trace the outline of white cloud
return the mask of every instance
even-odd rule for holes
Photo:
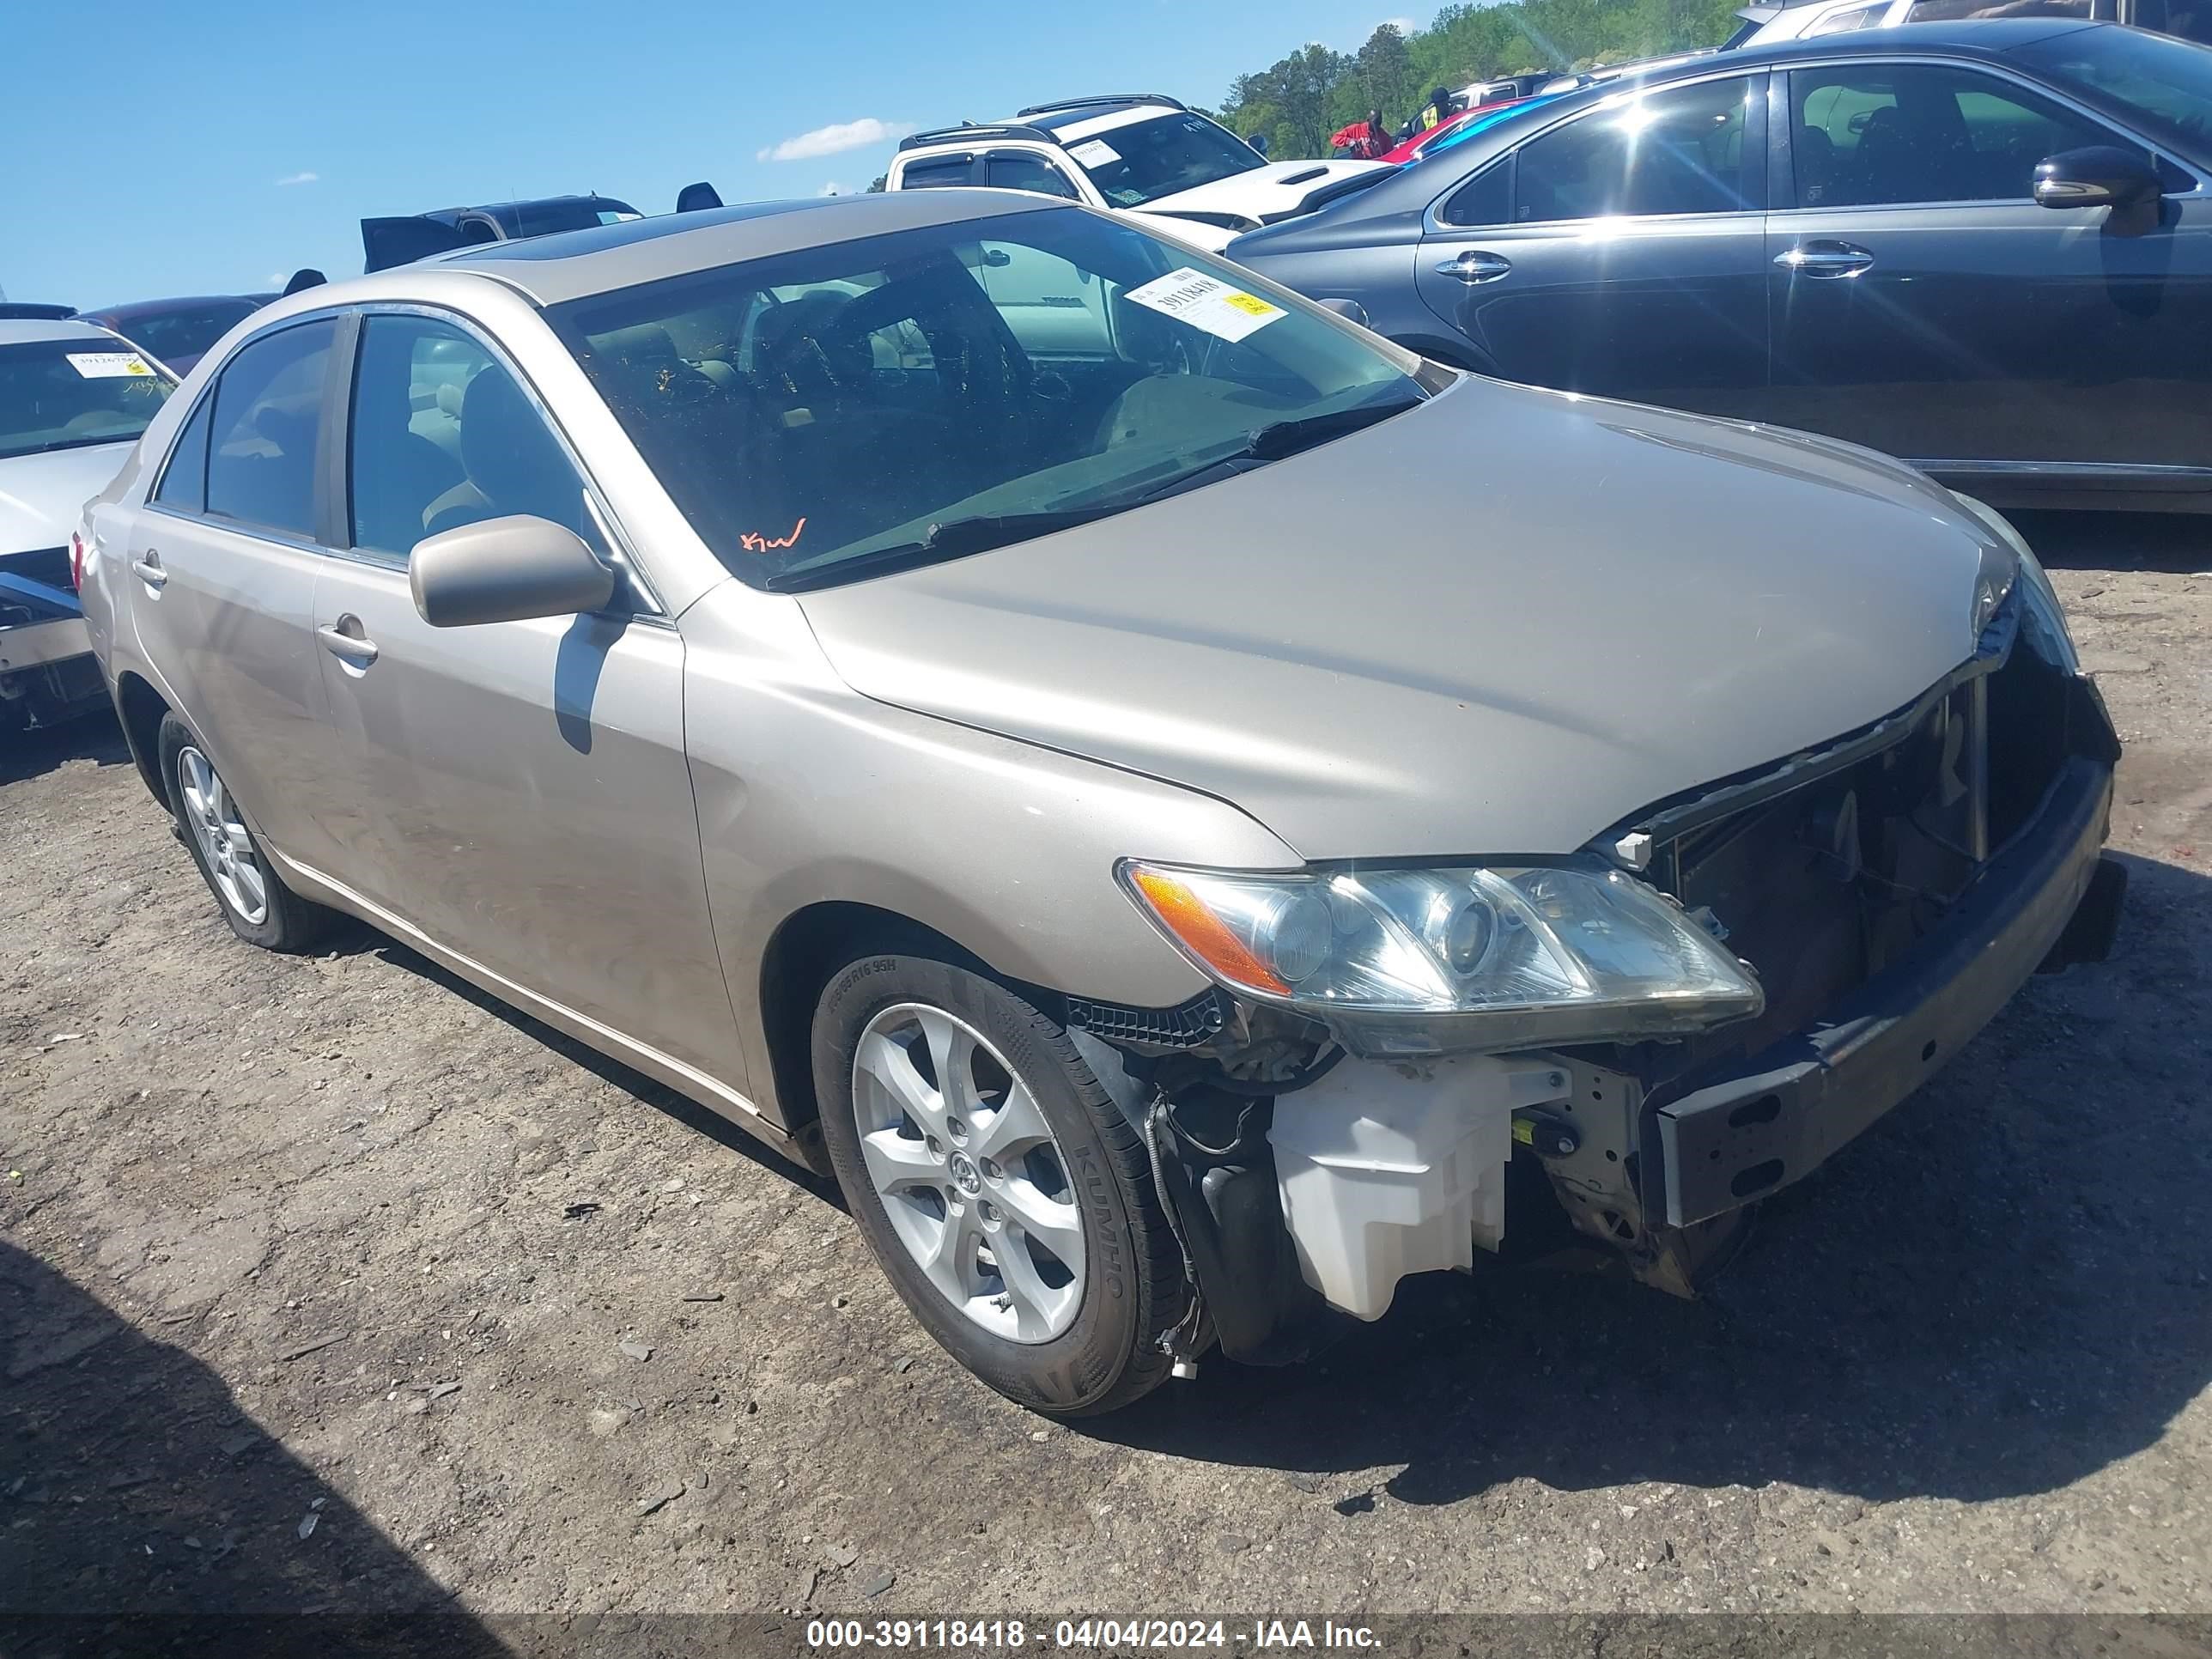
[[[757,151],[758,161],[786,161],[817,158],[890,141],[903,136],[908,127],[872,118],[864,118],[849,122],[836,123],[808,131]]]
[[[265,279],[264,288],[281,290],[289,281],[290,273],[277,271],[270,273]]]
[[[1403,36],[1410,36],[1418,31],[1419,26],[1413,18],[1401,16],[1386,18],[1379,21],[1375,27],[1393,27]]]
[[[817,192],[817,197],[827,198],[848,194],[851,193],[850,187],[838,181],[831,180],[825,182]]]
[[[302,185],[318,182],[319,175],[312,171],[303,171],[276,179],[274,184],[279,187]]]

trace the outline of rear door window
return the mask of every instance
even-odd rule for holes
[[[325,319],[260,337],[240,349],[226,364],[214,393],[211,442],[207,473],[206,510],[211,515],[306,539],[314,538],[316,459],[322,433],[325,390],[336,324]]]
[[[1518,222],[1546,222],[1595,218],[1733,212],[1753,208],[1759,199],[1753,186],[1764,159],[1748,154],[1748,119],[1754,79],[1745,76],[1625,96],[1529,142],[1517,154],[1514,216]]]

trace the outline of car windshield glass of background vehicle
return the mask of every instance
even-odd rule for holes
[[[143,433],[174,386],[140,353],[119,339],[87,338],[0,344],[0,458],[135,440]]]
[[[2106,27],[2063,33],[2020,48],[2015,55],[2061,86],[2115,103],[2132,113],[2144,132],[2199,157],[2212,150],[2212,51],[2142,30]],[[2203,10],[2212,12],[2212,0],[2203,0]]]
[[[949,556],[1054,529],[1048,517],[1097,517],[1246,464],[1258,465],[1294,446],[1255,444],[1255,432],[1308,421],[1314,442],[1408,406],[1424,393],[1398,363],[1333,320],[1231,266],[1100,215],[1045,208],[805,250],[604,294],[553,309],[555,324],[680,507],[726,566],[754,586],[821,585],[872,573],[886,554]]]
[[[172,310],[137,313],[116,325],[142,348],[173,368],[179,360],[195,358],[209,350],[224,334],[258,308],[254,301],[242,299],[234,301],[220,301]]]
[[[1085,168],[1107,202],[1127,209],[1248,172],[1266,163],[1248,144],[1209,119],[1194,113],[1158,116],[1123,125],[1069,144],[1067,154]]]

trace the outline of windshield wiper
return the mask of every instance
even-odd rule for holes
[[[1261,460],[1277,460],[1380,422],[1418,405],[1425,399],[1414,398],[1364,404],[1347,409],[1272,422],[1253,431],[1240,457]]]
[[[763,586],[771,592],[799,592],[848,582],[868,575],[914,568],[981,552],[1085,525],[1122,510],[1122,503],[1080,507],[961,518],[934,524],[921,539],[815,564],[788,568],[767,578]]]
[[[1121,500],[1124,507],[1152,502],[1235,476],[1377,422],[1419,404],[1425,399],[1407,398],[1278,422],[1254,429],[1238,448]]]
[[[28,451],[12,451],[9,454],[40,453],[133,441],[138,434],[94,435],[54,441],[41,444]]]

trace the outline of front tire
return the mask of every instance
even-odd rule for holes
[[[1127,1405],[1160,1383],[1171,1363],[1159,1340],[1184,1316],[1188,1294],[1179,1249],[1159,1206],[1144,1143],[1055,1022],[994,981],[930,957],[883,953],[853,962],[834,976],[820,999],[813,1027],[813,1064],[824,1145],[850,1210],[902,1299],[934,1339],[987,1383],[1026,1407],[1058,1416],[1094,1415]]]
[[[173,714],[161,721],[157,742],[161,771],[177,829],[233,932],[247,942],[280,953],[302,951],[320,942],[337,920],[336,913],[298,896],[286,888],[246,823],[241,811],[195,734]]]

